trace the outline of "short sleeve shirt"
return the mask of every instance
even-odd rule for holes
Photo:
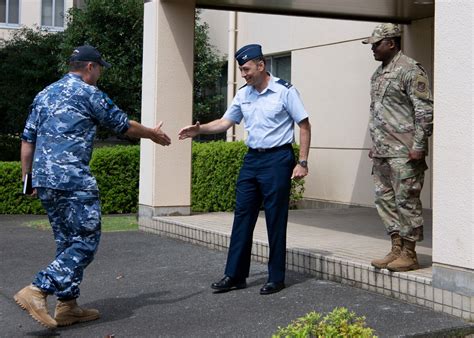
[[[129,121],[126,114],[115,105],[107,95],[94,86],[87,84],[78,75],[69,73],[61,79],[47,87],[36,96],[31,107],[22,136],[23,140],[35,144],[35,149],[32,174],[33,178],[33,187],[42,187],[63,190],[98,190],[96,180],[92,175],[89,167],[97,126],[101,125],[118,133],[125,133],[129,127]]]
[[[238,124],[244,119],[245,124],[245,128],[248,133],[246,144],[251,148],[270,148],[280,146],[294,142],[294,122],[299,123],[304,119],[308,118],[308,114],[304,107],[298,92],[292,85],[270,75],[269,83],[266,89],[259,93],[253,86],[243,86],[237,93],[223,117]]]

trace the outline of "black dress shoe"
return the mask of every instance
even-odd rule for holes
[[[247,287],[245,279],[243,280],[236,280],[228,276],[224,276],[219,282],[216,282],[211,284],[211,288],[220,292],[224,292],[229,291],[232,289],[242,289]]]
[[[276,282],[278,283],[272,282],[268,282],[260,289],[260,293],[261,295],[265,295],[275,293],[280,291],[285,288],[285,286],[284,282]]]

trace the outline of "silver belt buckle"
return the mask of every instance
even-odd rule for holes
[[[266,149],[264,148],[257,148],[257,151],[260,152],[266,152]]]

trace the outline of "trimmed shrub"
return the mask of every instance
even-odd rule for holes
[[[192,210],[198,212],[229,211],[234,210],[235,202],[235,186],[247,147],[242,141],[234,142],[217,141],[215,142],[199,143],[193,142],[192,159],[192,194],[191,198]],[[293,180],[290,199],[290,207],[294,209],[297,201],[302,199],[304,190],[304,180]],[[299,147],[295,145],[293,148],[297,158],[299,151]]]
[[[290,337],[295,338],[318,337],[352,337],[365,338],[374,337],[374,330],[366,326],[365,317],[356,317],[355,313],[343,307],[336,307],[333,311],[323,317],[318,313],[313,311],[295,320],[284,328],[279,327],[277,332],[271,338]]]
[[[221,211],[233,211],[235,203],[235,186],[239,171],[247,148],[243,142],[227,142],[219,141],[206,143],[193,143],[192,154],[192,210],[204,212]],[[103,214],[118,213],[136,213],[138,209],[139,165],[139,146],[114,146],[98,148],[94,150],[90,165],[92,173],[96,177],[99,187]],[[0,162],[0,194],[1,198],[0,207],[0,214],[40,214],[44,213],[40,203],[37,199],[26,197],[20,194],[21,188],[21,167],[20,162]],[[304,180],[292,182],[291,202],[292,206],[301,198],[304,190]],[[295,146],[294,150],[297,155],[299,149]]]
[[[139,146],[115,146],[99,148],[94,150],[91,162],[91,171],[96,178],[99,186],[103,214],[116,213],[136,213],[138,208],[139,157]],[[1,198],[0,207],[0,214],[43,214],[45,213],[38,199],[25,196],[20,193],[22,188],[21,181],[21,166],[20,162],[0,162],[0,194]]]
[[[235,201],[235,185],[242,162],[247,149],[243,142],[230,142],[219,141],[202,143],[194,142],[192,149],[192,176],[191,203],[193,211],[209,212],[216,211],[230,211],[234,209]]]
[[[35,198],[25,196],[21,194],[22,189],[21,176],[21,166],[20,162],[0,162],[0,214],[44,214],[44,211],[39,200]]]
[[[101,198],[102,210],[103,214],[118,213],[136,213],[138,209],[139,166],[139,146],[116,146],[112,147],[104,147],[95,149],[90,164],[92,172],[98,183]]]

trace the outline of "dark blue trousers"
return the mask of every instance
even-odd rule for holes
[[[251,149],[245,156],[236,185],[236,205],[230,245],[226,265],[225,274],[238,280],[242,280],[249,276],[253,232],[258,216],[260,207],[263,203],[265,214],[269,245],[268,282],[283,282],[285,278],[286,252],[286,238],[289,202],[291,186],[291,177],[295,162],[294,152],[290,144],[277,149],[265,152],[260,152]]]

